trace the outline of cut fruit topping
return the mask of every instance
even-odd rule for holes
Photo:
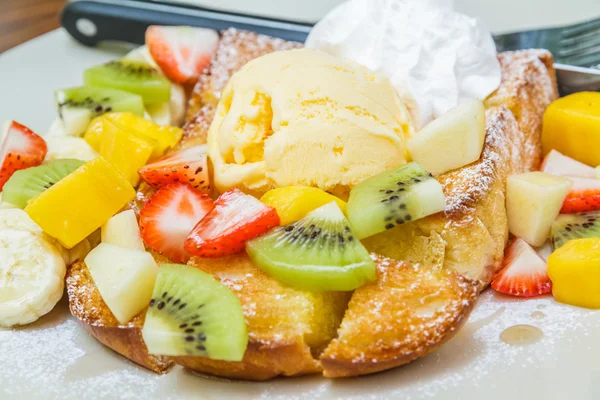
[[[30,200],[25,210],[29,215],[46,233],[60,241],[69,250],[99,228],[131,200],[135,197],[136,192],[123,176],[102,157],[98,157],[82,166],[36,197]]]
[[[92,119],[97,116],[109,112],[113,112],[125,111],[133,113],[140,116],[144,115],[144,106],[142,98],[140,96],[124,91],[106,88],[84,86],[75,88],[60,90],[55,93],[56,100],[60,117],[63,122],[65,131],[68,135],[75,136],[81,136],[86,130]]]
[[[167,102],[170,98],[170,91],[171,83],[158,71],[150,65],[144,62],[122,59],[88,69],[84,73],[84,81],[86,85],[100,87],[111,88],[126,91],[141,96],[145,104],[154,104]]]
[[[348,215],[353,231],[360,240],[401,224],[419,219],[444,210],[445,200],[441,185],[426,171],[418,164],[413,162],[396,169],[380,174],[365,180],[352,189],[348,203]]]
[[[282,226],[296,221],[306,216],[309,212],[333,201],[335,201],[342,211],[346,213],[346,203],[340,199],[318,188],[302,186],[289,186],[270,190],[262,196],[261,201],[267,205],[275,208],[280,218]]]
[[[45,138],[48,149],[44,162],[47,162],[59,159],[73,159],[85,161],[90,161],[98,156],[98,154],[83,138],[70,136],[46,136]]]
[[[542,142],[544,155],[554,149],[565,155],[588,165],[600,166],[600,153],[598,149],[600,145],[600,93],[594,92],[581,92],[562,97],[551,103],[544,113],[543,121]]]
[[[125,248],[142,251],[145,251],[145,247],[141,237],[138,222],[134,210],[126,210],[110,218],[101,228],[101,237],[102,243],[110,244]]]
[[[85,164],[83,161],[70,159],[62,159],[53,161],[39,166],[15,172],[11,178],[6,183],[2,192],[3,196],[3,200],[22,208],[26,207],[29,200],[37,196],[44,191],[48,189],[80,167]]]
[[[375,264],[364,247],[352,232],[348,222],[335,202],[331,202],[311,212],[307,216],[292,224],[279,227],[264,235],[247,243],[246,249],[253,262],[261,269],[278,280],[290,286],[312,291],[348,291],[353,290],[376,278]]]
[[[161,264],[151,300],[149,306],[142,331],[142,336],[150,354],[170,356],[199,356],[217,360],[242,361],[248,342],[247,328],[239,298],[224,285],[209,275],[195,268],[183,265]]]
[[[539,172],[531,172],[518,175],[509,176],[507,182],[506,205],[509,229],[512,234],[523,239],[533,246],[542,246],[548,237],[552,223],[559,213],[562,204],[572,184],[567,178],[555,176]]]
[[[106,115],[111,121],[150,139],[155,142],[156,147],[152,157],[155,158],[162,157],[164,153],[172,148],[179,143],[183,135],[183,131],[181,128],[172,126],[162,126],[149,120],[130,113],[113,113]]]
[[[216,201],[214,209],[197,224],[185,242],[185,248],[188,253],[202,257],[219,257],[238,253],[244,250],[246,242],[262,234],[279,225],[280,221],[275,209],[267,206],[255,198],[236,189],[232,189],[222,194]]]
[[[552,242],[555,250],[561,247],[569,241],[575,239],[600,237],[600,211],[593,211],[574,214],[560,214],[552,224],[551,235]]]
[[[200,192],[211,194],[210,176],[208,170],[207,145],[198,145],[170,154],[159,160],[145,166],[140,169],[139,173],[143,180],[154,187],[159,188],[176,182],[188,183]]]
[[[589,211],[600,210],[600,180],[573,177],[569,177],[573,184],[561,208],[561,213],[575,213]]]
[[[491,283],[492,288],[496,291],[511,295],[523,297],[531,297],[551,292],[551,283],[548,276],[547,265],[534,249],[521,239],[516,239],[506,250],[502,268]]]
[[[33,132],[28,128],[14,121],[8,121],[5,126],[4,137],[2,145],[0,149],[0,191],[2,191],[5,184],[16,171],[39,165],[43,162],[47,152],[47,145],[43,138]]]
[[[595,309],[600,308],[600,253],[600,238],[586,238],[571,241],[550,255],[548,259],[548,271],[552,284],[552,292],[555,299],[560,302],[577,306]]]
[[[191,84],[195,84],[204,70],[209,64],[217,48],[219,41],[219,36],[216,31],[209,29],[184,26],[150,26],[146,32],[146,42],[151,55],[168,78],[175,82]]]
[[[101,243],[86,256],[85,262],[96,285],[104,301],[117,319],[122,324],[126,324],[146,307],[151,298],[158,271],[157,264],[149,253],[143,251],[128,249],[105,243]]]
[[[406,146],[413,160],[421,165],[432,174],[437,175],[462,167],[479,159],[481,155],[485,139],[485,129],[486,121],[484,104],[478,100],[468,100],[463,102],[456,107],[427,125],[408,140]]]
[[[546,156],[540,168],[541,172],[559,176],[568,176],[588,178],[595,178],[595,169],[578,161],[566,156],[555,150],[551,150]]]
[[[208,213],[213,209],[214,203],[208,196],[197,191],[185,183],[175,183],[159,189],[146,203],[140,214],[140,227],[143,240],[150,248],[176,262],[187,262],[189,256],[184,249],[184,242],[196,224]]]

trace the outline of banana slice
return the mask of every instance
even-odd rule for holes
[[[52,310],[63,294],[66,270],[65,263],[61,255],[55,247],[39,235],[28,231],[12,229],[1,229],[0,234],[0,327],[9,327],[31,323]]]

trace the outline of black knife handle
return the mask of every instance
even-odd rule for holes
[[[151,25],[187,25],[207,28],[219,31],[232,27],[264,34],[292,41],[304,42],[311,29],[311,25],[294,22],[255,17],[246,15],[159,3],[122,0],[70,1],[62,11],[61,21],[66,30],[77,40],[86,46],[94,46],[103,41],[121,41],[143,45],[146,28]]]

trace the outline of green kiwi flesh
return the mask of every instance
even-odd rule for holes
[[[130,112],[139,116],[144,116],[144,104],[142,98],[138,95],[119,90],[99,87],[85,86],[60,90],[55,92],[55,97],[58,107],[59,116],[63,122],[66,133],[72,136],[81,136],[86,130],[91,120],[95,117],[108,112]]]
[[[600,237],[600,211],[591,211],[575,214],[560,214],[552,224],[551,233],[551,239],[555,250],[561,247],[569,241],[575,239]]]
[[[161,264],[151,300],[148,308],[142,332],[142,336],[150,354],[169,356],[199,356],[217,360],[236,361],[242,360],[248,343],[247,329],[240,301],[234,293],[207,273],[190,266],[175,264]]]
[[[365,180],[351,190],[347,208],[347,214],[352,228],[359,239],[363,239],[405,223],[419,219],[444,210],[445,200],[441,185],[424,169],[417,163],[412,162],[394,170],[388,171]]]
[[[83,165],[84,161],[72,159],[58,159],[39,166],[16,171],[6,183],[2,192],[2,200],[24,209],[27,205],[28,201],[37,196]]]
[[[302,219],[289,225],[278,227],[264,235],[247,243],[246,250],[253,262],[262,270],[281,282],[290,286],[311,291],[350,291],[376,279],[375,265],[368,252],[352,232],[346,219],[336,203],[332,202],[309,213]]]
[[[122,90],[140,95],[142,97],[145,104],[156,104],[170,101],[171,85],[170,81],[161,75],[162,74],[148,64],[144,62],[128,60],[123,59],[90,68],[84,72],[84,81],[86,85],[112,88]]]

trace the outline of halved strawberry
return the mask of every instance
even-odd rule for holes
[[[555,150],[551,150],[546,156],[540,167],[541,171],[549,174],[561,176],[568,176],[588,178],[595,178],[595,169],[572,158],[566,156]]]
[[[4,138],[0,152],[0,191],[8,180],[16,171],[40,165],[43,161],[47,152],[47,145],[43,138],[36,134],[28,128],[14,121],[8,121],[5,126]]]
[[[237,189],[232,189],[222,194],[216,201],[214,209],[199,222],[185,242],[185,248],[188,253],[203,257],[218,257],[238,253],[244,250],[246,242],[266,232],[280,224],[280,220],[275,209],[269,207],[250,195],[245,194]]]
[[[155,251],[166,256],[175,262],[187,262],[189,256],[184,249],[184,242],[196,224],[208,213],[214,208],[214,202],[205,194],[199,193],[187,184],[181,183],[175,183],[159,189],[146,203],[140,213],[140,227],[141,235],[145,243]]]
[[[143,180],[156,188],[160,188],[169,184],[179,182],[188,183],[200,192],[210,194],[211,190],[210,179],[208,170],[207,145],[198,145],[168,155],[140,169],[139,173]]]
[[[569,177],[573,184],[564,202],[560,212],[563,213],[576,213],[588,211],[600,210],[600,180],[596,179]]]
[[[547,265],[534,249],[522,239],[518,238],[506,249],[503,265],[503,269],[496,275],[491,284],[492,288],[499,292],[521,297],[530,297],[540,295],[551,292],[551,282],[548,275],[547,269]]]
[[[150,26],[146,32],[146,43],[152,57],[167,77],[175,82],[185,84],[195,84],[199,77],[210,62],[217,48],[219,41],[219,36],[217,32],[211,29],[175,26]]]

